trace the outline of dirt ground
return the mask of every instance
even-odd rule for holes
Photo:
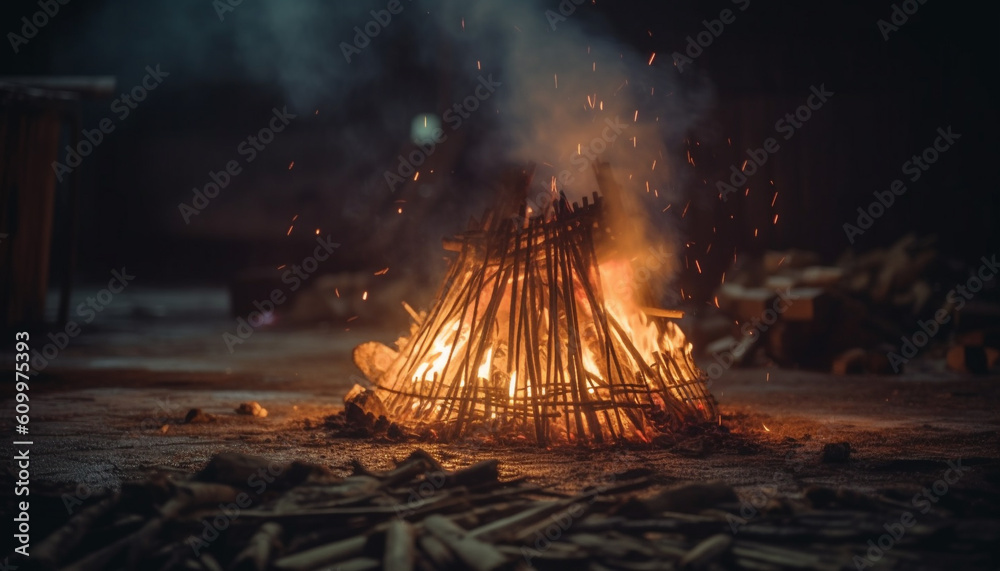
[[[771,484],[791,493],[813,483],[869,491],[885,486],[922,488],[940,477],[949,459],[975,466],[959,485],[996,493],[1000,463],[1000,378],[964,376],[941,371],[934,363],[917,364],[916,371],[893,377],[841,376],[779,369],[728,370],[710,387],[719,402],[728,436],[685,440],[671,449],[570,449],[500,448],[475,444],[387,443],[332,438],[323,427],[323,418],[342,409],[341,397],[359,377],[349,358],[354,345],[367,340],[392,341],[396,332],[370,328],[315,328],[258,332],[230,353],[220,336],[233,325],[225,315],[225,295],[215,291],[188,294],[181,305],[173,292],[139,291],[102,319],[100,326],[80,336],[31,382],[33,477],[37,483],[110,489],[156,470],[196,470],[218,451],[231,450],[288,460],[309,460],[346,473],[352,458],[378,469],[422,446],[452,467],[497,457],[505,476],[527,476],[542,485],[578,489],[614,470],[650,467],[665,481],[721,480],[743,490]],[[819,462],[823,444],[849,441],[853,454],[845,465]],[[266,418],[239,416],[233,410],[240,402],[257,401],[270,412]],[[209,424],[183,424],[190,408],[200,408],[217,418]],[[10,434],[13,414],[3,416],[0,429]],[[9,395],[4,395],[4,408],[13,408]]]
[[[303,459],[348,472],[351,458],[381,469],[421,446],[454,467],[497,457],[506,476],[530,476],[534,481],[559,487],[581,487],[622,468],[654,468],[664,481],[717,479],[741,487],[776,483],[793,488],[814,483],[870,491],[886,485],[912,484],[919,487],[938,478],[948,460],[962,459],[966,464],[988,466],[995,479],[1000,444],[997,408],[998,379],[845,378],[791,371],[731,371],[713,385],[729,435],[705,443],[695,438],[669,450],[640,448],[603,450],[507,448],[469,444],[406,443],[390,444],[331,437],[323,427],[323,418],[338,411],[342,394],[351,386],[347,375],[335,376],[328,380],[275,378],[264,374],[65,370],[53,373],[33,385],[35,478],[54,484],[85,483],[92,487],[111,487],[160,469],[196,470],[218,451],[231,450],[284,460]],[[853,456],[848,464],[825,464],[818,462],[823,443],[850,442]],[[258,401],[269,411],[266,419],[236,415],[234,409],[241,401]],[[185,413],[195,406],[216,417],[215,423],[183,424]],[[997,481],[973,471],[965,485],[992,487]],[[805,468],[794,471],[794,459],[804,459]]]

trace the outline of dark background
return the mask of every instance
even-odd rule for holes
[[[391,194],[381,175],[405,149],[411,118],[452,102],[452,62],[462,50],[428,23],[435,2],[415,0],[363,58],[348,69],[337,45],[353,36],[352,27],[366,20],[319,17],[283,40],[285,46],[300,33],[324,68],[295,67],[295,54],[277,68],[294,70],[300,83],[329,78],[332,88],[288,93],[287,84],[245,61],[248,38],[238,36],[242,24],[282,5],[246,0],[220,23],[209,0],[164,5],[93,0],[73,0],[15,56],[6,41],[0,48],[3,75],[116,75],[120,92],[141,81],[143,65],[160,62],[171,75],[82,165],[84,181],[78,272],[83,281],[105,279],[110,268],[126,265],[148,284],[221,284],[245,268],[276,266],[304,256],[317,228],[344,244],[332,270],[377,269],[390,265],[433,277],[443,269],[438,240],[458,229],[489,200],[490,169],[472,168],[466,153],[477,148],[476,166],[482,164],[483,149],[503,142],[492,135],[495,121],[488,113],[473,118],[464,135],[436,158],[440,170]],[[830,260],[849,247],[842,225],[901,174],[901,164],[934,142],[936,128],[950,126],[963,137],[852,247],[861,251],[889,244],[908,232],[936,235],[947,257],[972,262],[998,246],[996,182],[998,7],[994,4],[927,2],[886,43],[875,21],[890,18],[892,2],[781,3],[754,0],[683,74],[677,74],[669,58],[731,2],[644,2],[615,0],[582,5],[572,17],[583,24],[607,22],[616,40],[645,54],[656,52],[656,73],[674,74],[681,87],[695,87],[704,109],[686,132],[686,142],[672,147],[681,163],[689,150],[695,163],[676,183],[683,202],[655,217],[657,224],[678,228],[705,270],[701,276],[688,267],[679,283],[700,285],[707,296],[736,251],[745,256],[790,247],[816,250]],[[836,95],[755,175],[751,195],[720,203],[713,183],[773,133],[775,121],[806,101],[810,86],[823,84]],[[266,124],[272,108],[287,105],[300,117],[187,227],[176,207],[236,155],[237,143]],[[20,29],[20,18],[39,10],[35,1],[6,1],[0,9],[3,33]],[[83,126],[90,128],[109,113],[110,100],[84,103]],[[384,8],[385,2],[367,1],[350,8],[359,13]],[[559,3],[539,2],[538,19]],[[274,45],[260,43],[261,58],[277,51]],[[295,214],[296,232],[285,236]]]

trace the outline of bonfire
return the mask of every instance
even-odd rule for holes
[[[520,171],[508,181],[494,206],[464,232],[444,242],[456,255],[429,311],[410,311],[415,320],[408,337],[397,341],[398,351],[374,342],[357,347],[354,360],[373,384],[371,391],[356,387],[345,400],[364,403],[366,409],[412,431],[451,440],[472,436],[531,441],[540,445],[567,443],[649,442],[657,435],[718,419],[715,401],[707,391],[704,374],[694,364],[691,345],[673,319],[682,313],[652,307],[652,295],[638,283],[628,283],[628,255],[617,243],[607,202],[623,197],[607,164],[594,164],[600,192],[573,203],[554,187],[530,197],[532,170]]]

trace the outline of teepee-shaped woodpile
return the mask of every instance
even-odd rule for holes
[[[527,439],[542,445],[553,443],[598,443],[623,440],[644,441],[687,424],[716,420],[716,407],[681,331],[671,320],[648,318],[649,309],[613,295],[624,272],[607,271],[628,262],[606,257],[615,251],[612,231],[603,215],[606,196],[619,191],[606,165],[596,166],[602,194],[572,205],[553,191],[555,199],[533,213],[526,200],[531,174],[523,171],[506,185],[507,191],[481,220],[445,245],[458,253],[430,311],[418,316],[411,334],[374,374],[375,393],[391,421],[410,428],[434,430],[441,438],[452,439],[474,434],[501,439]]]

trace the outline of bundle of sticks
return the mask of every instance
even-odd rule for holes
[[[24,569],[61,569],[69,571],[185,569],[195,571],[425,570],[584,569],[595,571],[673,569],[840,569],[856,567],[855,557],[866,558],[867,539],[877,541],[908,507],[897,495],[865,496],[851,492],[812,487],[793,500],[774,491],[756,490],[742,503],[731,487],[713,482],[657,487],[649,471],[635,470],[605,478],[601,483],[571,494],[536,487],[521,479],[501,481],[496,460],[486,460],[452,472],[419,449],[388,471],[374,472],[354,461],[354,474],[340,479],[321,467],[302,463],[278,464],[259,458],[229,453],[216,456],[201,472],[179,480],[157,479],[124,487],[120,493],[96,500],[34,548],[29,560],[13,560]],[[907,569],[992,567],[988,547],[1000,532],[996,519],[951,514],[942,502],[931,514],[918,516],[892,548],[880,550],[885,569],[904,561]]]

